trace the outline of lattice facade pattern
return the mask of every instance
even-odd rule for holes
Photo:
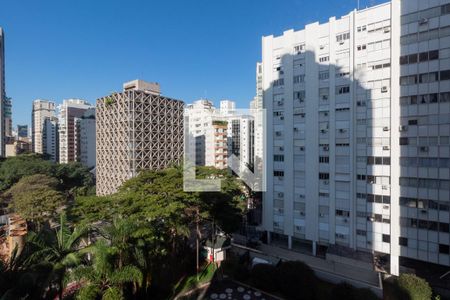
[[[137,175],[141,169],[163,169],[175,163],[180,163],[183,155],[183,118],[184,102],[161,96],[140,91],[126,91],[122,93],[117,93],[98,99],[96,106],[96,157],[97,195],[106,195],[116,192],[123,182]]]

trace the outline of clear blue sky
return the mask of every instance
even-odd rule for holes
[[[13,98],[13,124],[31,124],[31,102],[37,98],[50,99],[58,103],[67,98],[82,98],[94,103],[97,98],[121,89],[123,82],[137,78],[160,82],[163,95],[184,100],[187,104],[201,97],[206,97],[216,102],[225,98],[237,101],[239,107],[248,107],[248,103],[255,94],[255,64],[261,58],[261,36],[271,34],[278,35],[290,28],[299,29],[308,23],[316,21],[325,22],[329,16],[341,16],[356,8],[357,0],[164,0],[159,1],[141,0],[2,0],[0,11],[0,26],[4,29],[6,37],[6,94]],[[360,7],[386,2],[382,0],[360,0]]]

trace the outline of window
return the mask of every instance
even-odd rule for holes
[[[429,60],[432,60],[439,59],[439,50],[432,50],[434,51],[429,51]]]
[[[303,53],[305,50],[305,44],[302,44],[294,46],[294,50],[293,48],[295,54]]]
[[[358,45],[357,48],[358,51],[366,50],[367,47],[366,44],[362,44],[364,45]]]
[[[357,235],[366,236],[366,231],[364,230],[357,229],[356,232]]]
[[[278,171],[274,170],[274,176],[277,177],[283,177],[284,175],[284,171]]]
[[[274,161],[283,162],[284,162],[284,155],[274,155]]]
[[[293,77],[293,83],[300,83],[304,82],[305,78],[305,75],[297,75]]]
[[[273,81],[273,86],[283,86],[284,84],[284,79],[282,78],[278,79]]]
[[[448,254],[450,253],[450,249],[449,245],[443,244],[439,244],[439,253],[444,254]]]
[[[405,56],[401,56],[400,59],[400,65],[403,65],[408,64],[408,57],[407,55]]]
[[[350,212],[345,210],[338,210],[337,208],[336,212],[336,216],[348,217],[350,216]]]
[[[450,80],[450,70],[443,70],[445,71],[440,71],[440,79],[441,81],[446,80]]]
[[[398,144],[403,145],[408,145],[408,138],[406,137],[400,137],[400,143]]]
[[[341,87],[336,87],[336,94],[345,94],[350,92],[350,86],[339,86]]]
[[[319,159],[319,163],[329,163],[329,157],[327,156],[320,156]]]
[[[429,61],[428,60],[428,52],[421,52],[423,53],[419,53],[419,62]]]
[[[319,179],[322,180],[328,180],[329,178],[329,173],[319,173]]]
[[[407,247],[408,245],[408,239],[404,237],[399,237],[399,245],[402,246],[403,246]]]
[[[412,54],[408,56],[408,60],[410,64],[413,63],[417,63],[417,59],[418,55],[416,54]]]
[[[323,71],[319,72],[319,80],[325,80],[329,79],[329,71]]]
[[[325,62],[329,61],[329,56],[323,56],[325,57],[320,57],[319,60],[319,62]]]
[[[336,41],[339,42],[343,42],[344,40],[348,40],[350,37],[350,33],[348,32],[346,33],[340,34],[336,36]]]
[[[383,234],[382,237],[382,241],[386,243],[390,243],[390,235]]]

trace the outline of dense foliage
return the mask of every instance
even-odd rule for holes
[[[199,168],[197,176],[201,178],[219,177],[223,179],[221,192],[200,193],[184,191],[182,168],[174,167],[159,171],[144,171],[138,176],[124,183],[116,194],[100,197],[73,193],[74,188],[89,186],[90,182],[81,168],[66,165],[50,166],[49,176],[27,173],[14,179],[15,183],[5,191],[3,198],[10,202],[10,208],[32,223],[41,224],[36,227],[37,233],[30,232],[23,251],[18,255],[20,263],[14,263],[14,267],[4,266],[2,276],[14,277],[15,283],[34,278],[27,289],[18,290],[10,284],[0,287],[0,295],[52,299],[57,295],[62,298],[74,296],[79,299],[122,299],[126,298],[147,299],[165,299],[172,296],[173,287],[183,276],[195,270],[195,239],[206,240],[212,233],[211,228],[217,227],[226,232],[233,232],[240,224],[245,205],[241,183],[225,171],[211,168]],[[70,194],[74,197],[74,202],[63,198]],[[43,204],[37,209],[35,200]],[[54,217],[56,213],[61,213],[60,219]],[[27,156],[24,160],[35,159]],[[51,192],[53,197],[45,197]],[[64,217],[67,212],[69,221]]]
[[[407,273],[401,275],[395,279],[389,290],[390,290],[391,298],[395,300],[399,299],[418,300],[425,300],[432,299],[432,290],[430,286],[427,281],[413,274],[405,274]]]

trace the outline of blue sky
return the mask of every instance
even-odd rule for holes
[[[183,100],[188,103],[202,97],[209,98],[217,104],[220,99],[231,99],[237,101],[239,107],[248,107],[248,103],[255,94],[255,64],[261,58],[261,37],[270,34],[278,35],[290,28],[299,29],[308,23],[316,21],[325,22],[329,16],[341,16],[356,8],[357,0],[318,0],[314,1],[290,0],[138,0],[2,0],[0,11],[0,26],[4,29],[6,37],[6,89],[8,96],[13,98],[13,124],[31,124],[31,102],[37,98],[50,99],[58,103],[67,98],[82,98],[94,103],[97,98],[121,89],[123,82],[137,78],[160,82],[163,95]],[[381,0],[360,0],[360,7],[386,2]]]

